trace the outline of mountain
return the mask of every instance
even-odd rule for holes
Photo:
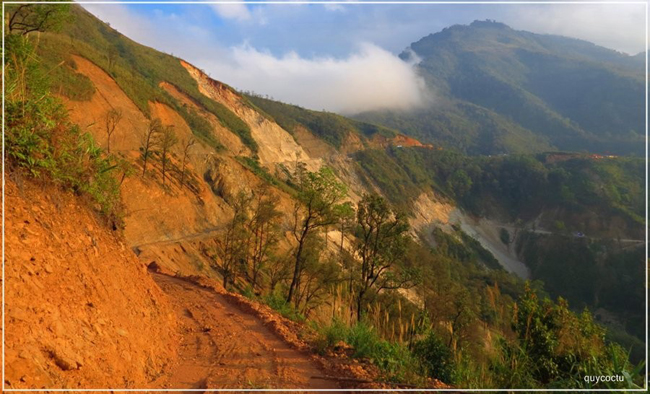
[[[12,388],[86,387],[264,388],[386,388],[386,383],[429,388],[470,387],[585,387],[582,371],[596,369],[596,375],[631,374],[624,387],[636,387],[644,378],[626,359],[628,348],[635,363],[644,356],[643,264],[644,162],[641,158],[566,152],[486,156],[470,156],[401,134],[400,130],[241,93],[184,60],[133,42],[77,5],[9,5],[18,27],[6,30],[5,144],[7,155],[7,282],[6,348],[10,367],[4,384]],[[550,148],[550,143],[502,115],[469,102],[452,118],[458,131],[509,128],[506,142]],[[43,32],[22,34],[21,25],[61,12],[59,30],[49,23]],[[480,120],[466,120],[461,110],[473,110]],[[611,66],[626,74],[624,65]]]
[[[417,69],[434,97],[425,108],[409,112],[384,111],[360,114],[357,118],[391,127],[428,142],[439,143],[470,154],[491,154],[536,152],[552,149],[622,154],[642,154],[645,129],[644,67],[638,56],[630,56],[581,40],[514,30],[504,24],[492,21],[476,21],[469,25],[454,25],[411,44],[400,56],[404,60],[418,60]]]

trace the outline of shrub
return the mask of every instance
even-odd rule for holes
[[[453,383],[454,368],[454,364],[452,352],[434,332],[431,330],[425,338],[413,344],[412,351],[419,360],[425,372],[429,377],[441,380],[448,383]]]
[[[111,175],[111,171],[117,167],[113,156],[106,156],[101,148],[97,147],[91,136],[69,121],[68,114],[61,102],[49,92],[49,82],[34,52],[34,48],[28,37],[6,36],[8,62],[6,63],[7,79],[5,118],[5,143],[9,165],[26,169],[32,176],[48,178],[67,189],[89,196],[99,207],[100,211],[116,224],[121,224],[119,209],[119,185],[115,178]]]
[[[303,322],[307,319],[295,309],[292,304],[286,301],[286,297],[283,296],[281,292],[276,289],[272,292],[263,298],[263,301],[270,307],[278,312],[283,316],[291,320],[299,322]]]

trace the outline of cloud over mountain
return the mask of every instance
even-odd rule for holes
[[[294,52],[290,52],[282,56],[277,56],[265,51],[261,51],[247,44],[229,49],[228,60],[217,59],[201,64],[215,78],[225,81],[240,89],[254,91],[261,94],[268,94],[279,100],[300,105],[308,108],[348,114],[381,109],[405,110],[421,106],[428,98],[424,88],[424,83],[411,66],[393,54],[373,44],[360,44],[357,51],[344,58],[323,57],[305,58]]]

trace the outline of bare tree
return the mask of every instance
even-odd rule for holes
[[[173,126],[165,126],[162,130],[160,140],[160,147],[162,170],[162,176],[163,186],[165,183],[167,166],[170,160],[170,151],[172,147],[178,143],[178,139],[173,129]]]
[[[9,16],[7,24],[8,30],[10,34],[15,34],[26,35],[33,32],[56,31],[60,29],[63,24],[71,19],[70,11],[70,4],[58,4],[36,4],[6,5],[6,11]]]
[[[110,153],[110,146],[111,138],[123,116],[122,111],[113,108],[106,112],[105,119],[105,127],[107,135],[107,152]]]
[[[181,169],[181,178],[180,182],[182,187],[184,183],[185,171],[186,166],[189,155],[190,148],[194,145],[195,145],[196,141],[195,139],[190,137],[190,138],[184,141],[183,146],[184,146],[183,151],[183,155]]]
[[[143,168],[142,177],[144,177],[146,173],[146,170],[149,157],[155,152],[158,147],[159,141],[159,136],[162,129],[162,124],[159,118],[155,118],[149,122],[148,128],[147,128],[142,136],[141,145],[140,149],[143,161]]]

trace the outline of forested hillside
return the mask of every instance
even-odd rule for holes
[[[431,103],[423,109],[411,112],[396,112],[386,111],[357,115],[358,119],[376,122],[399,130],[427,142],[439,142],[450,148],[473,154],[530,153],[552,149],[642,155],[645,130],[644,67],[633,57],[603,48],[584,41],[558,36],[543,35],[514,30],[501,23],[489,21],[476,21],[469,26],[455,25],[414,42],[401,55],[402,59],[418,59],[417,70],[424,79],[433,96]]]

